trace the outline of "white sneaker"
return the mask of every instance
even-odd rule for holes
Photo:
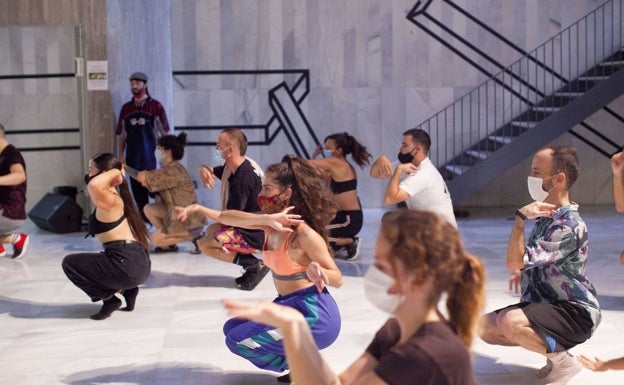
[[[546,365],[539,369],[538,369],[536,374],[538,378],[543,378],[547,376],[552,371],[553,365],[553,364],[551,360],[547,358],[547,360]]]
[[[565,385],[574,376],[580,372],[583,366],[574,356],[565,351],[550,359],[552,360],[553,366],[551,372],[541,380],[537,381],[535,385]]]

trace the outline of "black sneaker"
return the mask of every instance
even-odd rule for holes
[[[250,291],[254,289],[262,280],[270,270],[263,262],[259,260],[255,265],[247,267],[244,274],[242,276],[235,279],[236,285],[242,290]]]
[[[348,259],[349,255],[349,253],[347,247],[341,247],[337,249],[335,249],[333,250],[334,256],[335,259],[346,260]]]
[[[359,256],[359,255],[361,248],[361,243],[359,238],[358,237],[354,237],[353,242],[345,246],[346,250],[347,248],[348,255],[346,259],[347,261],[351,261],[356,260]]]
[[[155,247],[152,253],[163,253],[174,252],[178,252],[179,250],[178,246],[176,244],[165,247]]]

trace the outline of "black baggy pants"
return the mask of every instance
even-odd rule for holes
[[[122,240],[104,243],[104,251],[97,253],[83,253],[67,255],[63,260],[62,267],[67,277],[90,297],[93,302],[108,298],[120,290],[129,289],[136,287],[146,281],[150,274],[151,264],[148,251],[143,248],[138,242]]]

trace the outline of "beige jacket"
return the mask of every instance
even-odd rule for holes
[[[174,234],[186,231],[190,229],[204,226],[206,223],[206,218],[202,215],[197,213],[193,214],[184,222],[179,221],[175,216],[175,206],[179,206],[184,207],[198,202],[193,182],[185,167],[176,161],[173,162],[158,169],[150,171],[145,171],[147,187],[150,192],[158,192],[162,203],[166,205],[167,209],[167,213],[164,219],[163,233],[168,234],[172,233]]]

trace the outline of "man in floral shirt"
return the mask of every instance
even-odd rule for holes
[[[601,314],[594,287],[585,275],[588,252],[587,226],[578,213],[578,206],[569,200],[569,189],[578,177],[578,158],[574,149],[564,146],[543,148],[534,156],[528,186],[533,202],[517,210],[507,249],[507,267],[514,272],[514,279],[521,279],[522,291],[521,302],[484,315],[481,320],[480,336],[487,343],[509,346],[519,346],[546,356],[548,365],[538,371],[538,385],[555,384],[564,384],[581,370],[582,366],[567,350],[589,339],[600,322]],[[524,228],[526,221],[536,218],[536,223],[525,245]]]

